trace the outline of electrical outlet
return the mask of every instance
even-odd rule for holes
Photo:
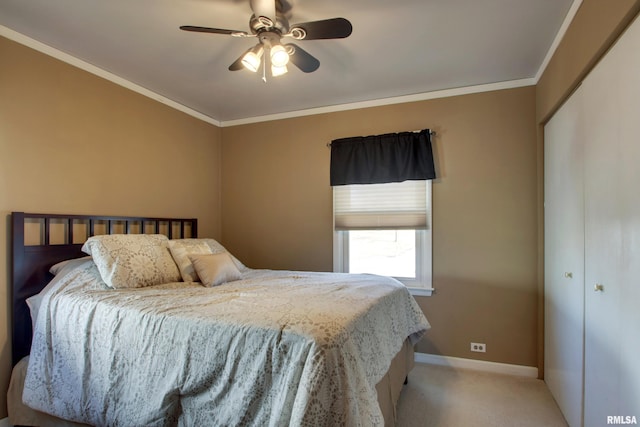
[[[484,343],[476,343],[472,342],[470,345],[470,350],[473,352],[486,352],[486,344]]]

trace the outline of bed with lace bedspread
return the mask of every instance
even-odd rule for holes
[[[145,426],[244,425],[252,426],[315,425],[373,426],[383,424],[375,388],[406,339],[416,342],[430,325],[406,287],[393,279],[378,276],[246,269],[240,279],[210,289],[188,281],[131,289],[107,288],[92,260],[80,260],[53,279],[43,297],[37,317],[22,400],[30,407],[68,420],[95,425]]]

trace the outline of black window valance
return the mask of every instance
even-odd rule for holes
[[[435,178],[435,172],[431,141],[431,133],[429,128],[418,132],[406,132],[360,137],[343,138],[332,141],[331,148],[330,180],[332,186],[355,184],[372,184],[398,182],[409,180],[429,180]]]

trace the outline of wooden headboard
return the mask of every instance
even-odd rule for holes
[[[104,216],[46,214],[36,214],[20,212],[12,212],[12,335],[12,359],[14,365],[23,357],[29,354],[32,336],[32,326],[30,313],[25,299],[40,292],[53,277],[49,272],[51,266],[61,261],[86,256],[81,250],[83,243],[91,236],[105,234],[165,234],[169,238],[180,238],[197,237],[197,218],[159,218]]]

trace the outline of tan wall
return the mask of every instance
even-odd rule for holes
[[[434,222],[433,260],[435,296],[416,298],[434,327],[416,349],[422,352],[532,366],[537,364],[537,271],[536,163],[535,88],[522,88],[246,125],[222,129],[222,237],[227,247],[250,267],[332,271],[332,193],[329,184],[330,150],[325,146],[330,140],[342,137],[431,128],[437,131],[434,147],[439,177],[433,186]],[[487,354],[470,353],[470,341],[487,343]]]
[[[219,193],[220,129],[6,39],[0,38],[0,258],[0,420],[6,416],[5,397],[11,367],[10,328],[9,211],[157,216],[199,217],[200,235],[217,237],[220,230]]]

